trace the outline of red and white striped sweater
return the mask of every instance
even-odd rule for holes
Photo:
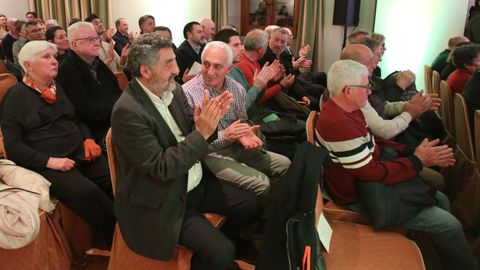
[[[358,110],[350,113],[343,110],[330,99],[324,105],[318,119],[316,130],[317,139],[329,152],[332,162],[325,166],[324,179],[327,191],[334,201],[339,204],[351,204],[360,200],[355,187],[355,181],[375,181],[392,184],[407,180],[415,176],[422,168],[421,162],[413,153],[414,149],[407,148],[403,145],[373,136],[369,130],[362,112]],[[401,157],[382,162],[379,147],[388,147],[396,150],[399,154],[407,157]]]

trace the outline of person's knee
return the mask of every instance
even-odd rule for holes
[[[208,254],[211,255],[206,258],[201,259],[211,265],[226,265],[233,261],[235,254],[235,247],[233,243],[225,237],[222,241],[210,242],[209,250]]]
[[[274,159],[272,170],[276,177],[280,177],[285,176],[291,164],[291,161],[286,157],[282,155],[276,155],[273,157]]]
[[[87,182],[87,181],[74,187],[75,191],[74,193],[76,198],[72,198],[72,199],[81,201],[86,203],[89,201],[96,201],[97,198],[101,197],[106,196],[100,189],[97,185],[90,181]]]
[[[251,180],[255,183],[253,185],[254,187],[250,189],[251,188],[246,189],[253,192],[258,196],[266,196],[270,191],[270,182],[269,178],[265,176],[260,179],[258,178],[253,179],[255,180]],[[266,179],[266,181],[262,180],[265,179]]]

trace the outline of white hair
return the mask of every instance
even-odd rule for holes
[[[368,76],[368,72],[367,68],[363,65],[359,63],[352,60],[339,60],[334,63],[330,68],[328,72],[327,79],[327,83],[329,94],[333,96],[340,94],[347,85],[356,85],[360,84],[363,76]]]
[[[25,72],[27,72],[27,70],[23,64],[27,61],[33,63],[37,54],[44,51],[48,49],[53,49],[56,54],[57,50],[57,46],[55,44],[48,42],[44,40],[35,40],[27,43],[22,47],[18,55],[18,59],[19,63]]]
[[[53,19],[48,19],[50,20],[45,21],[45,25],[47,26],[51,25],[49,26],[57,26],[59,25],[57,20]]]
[[[226,67],[230,67],[232,65],[233,59],[233,52],[230,46],[227,44],[223,42],[219,41],[212,41],[208,43],[207,44],[204,49],[201,56],[202,61],[203,63],[205,53],[212,48],[216,48],[223,49],[227,54],[227,58]]]
[[[91,29],[91,30],[95,31],[94,25],[89,22],[77,22],[68,27],[68,38],[70,42],[71,42],[78,38],[78,34],[77,33],[80,29],[85,28]]]

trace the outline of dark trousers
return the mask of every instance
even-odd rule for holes
[[[58,198],[63,204],[74,212],[91,225],[96,233],[110,246],[112,242],[115,223],[116,222],[113,209],[113,198],[112,189],[108,165],[106,158],[102,156],[92,163],[76,164],[75,168],[67,172],[58,171],[49,169],[38,172],[43,176],[51,183],[50,194]]]
[[[241,190],[231,185],[214,180],[207,180],[205,176],[201,183],[188,194],[187,205],[181,231],[179,244],[184,246],[193,251],[193,256],[191,262],[191,269],[203,269],[201,270],[213,269],[217,270],[224,269],[233,262],[235,254],[235,246],[231,239],[235,239],[244,228],[253,223],[262,215],[262,209],[260,203],[256,196],[253,192]],[[221,230],[217,229],[206,220],[202,214],[207,212],[216,213],[225,216],[227,220]]]

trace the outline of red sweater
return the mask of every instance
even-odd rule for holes
[[[375,181],[392,184],[408,180],[415,176],[422,167],[420,160],[415,156],[401,157],[386,161],[381,161],[380,151],[376,141],[379,145],[391,148],[402,154],[411,154],[413,149],[405,149],[404,145],[374,137],[368,128],[363,113],[359,110],[350,113],[343,110],[332,101],[328,100],[322,109],[316,127],[316,135],[321,143],[329,152],[332,162],[325,167],[324,176],[327,191],[335,202],[341,204],[351,204],[356,202],[360,199],[355,186],[355,181]]]
[[[473,73],[469,70],[464,68],[457,68],[456,70],[449,75],[446,81],[448,85],[449,85],[451,89],[453,94],[457,93],[461,94],[466,83],[469,80]]]
[[[252,61],[242,53],[240,62],[235,65],[240,68],[242,71],[249,85],[253,85],[253,79],[255,70],[261,71],[261,68],[258,62],[254,61]],[[264,91],[265,91],[264,95],[261,98],[259,104],[263,105],[276,94],[281,91],[281,86],[278,84],[272,84],[270,83]]]

